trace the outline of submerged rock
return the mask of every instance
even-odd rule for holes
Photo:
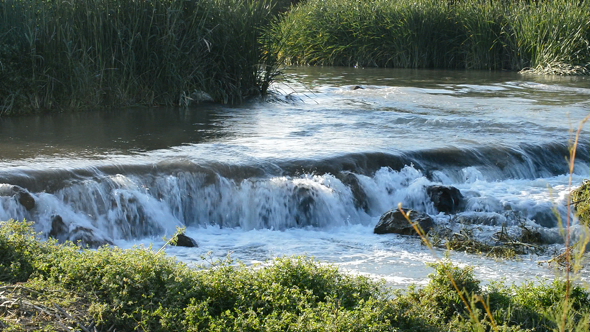
[[[82,247],[89,248],[98,248],[105,245],[115,245],[110,240],[106,239],[101,236],[97,235],[94,230],[86,227],[81,226],[77,226],[70,232],[69,236],[69,240],[77,244]]]
[[[14,196],[17,200],[25,209],[29,211],[35,208],[36,204],[35,199],[29,191],[19,186],[7,184],[0,184],[0,196]]]
[[[399,209],[393,209],[382,215],[378,223],[375,227],[374,232],[376,234],[383,234],[392,233],[404,235],[417,235],[417,234],[414,228],[401,212]],[[407,209],[403,209],[406,214],[408,215],[413,223],[417,223],[426,234],[435,226],[434,220],[429,215],[413,210]]]
[[[294,189],[293,195],[293,200],[297,203],[297,207],[295,217],[295,222],[300,226],[317,226],[314,222],[314,212],[316,205],[317,192],[313,188],[309,188],[305,186],[299,186]]]
[[[336,176],[342,183],[349,187],[353,195],[355,206],[357,209],[361,209],[368,213],[369,209],[369,205],[366,193],[361,184],[358,178],[353,172],[341,172]]]
[[[181,233],[176,236],[176,241],[175,243],[173,242],[175,246],[192,247],[198,247],[198,243],[193,239],[192,238],[185,235],[186,234]]]
[[[65,242],[68,238],[69,234],[69,228],[65,223],[60,215],[53,215],[51,218],[51,225],[52,225],[51,229],[49,233],[49,236],[56,239],[61,243]]]
[[[59,243],[63,243],[67,241],[70,241],[84,248],[98,248],[105,245],[115,245],[112,241],[96,233],[96,230],[87,227],[79,226],[75,226],[71,232],[69,227],[60,215],[54,215],[51,219],[51,229],[48,235],[53,238],[57,239]]]
[[[464,197],[461,193],[459,189],[451,186],[432,185],[427,187],[426,191],[428,195],[434,204],[434,207],[440,212],[447,214],[452,214],[456,213],[460,211],[464,205]]]
[[[536,211],[535,213],[530,219],[534,220],[537,224],[544,227],[551,228],[556,227],[558,224],[558,218],[556,215],[555,211],[554,211],[549,207],[547,207],[547,208]]]

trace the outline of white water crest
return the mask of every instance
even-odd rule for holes
[[[434,253],[414,237],[372,234],[381,214],[400,205],[428,213],[439,227],[457,231],[464,226],[483,239],[503,229],[515,235],[524,227],[537,230],[556,253],[564,246],[558,223],[569,218],[567,206],[570,178],[575,188],[590,174],[587,132],[583,132],[574,174],[569,174],[571,131],[590,111],[586,78],[531,78],[512,73],[441,71],[414,71],[332,68],[295,68],[288,73],[275,98],[236,107],[205,105],[190,109],[123,110],[0,120],[0,221],[12,218],[36,221],[38,230],[49,235],[57,215],[71,232],[81,227],[122,247],[142,244],[158,246],[179,227],[187,227],[187,234],[197,240],[200,248],[168,248],[166,252],[192,264],[200,261],[202,255],[211,252],[214,257],[232,256],[252,265],[280,256],[311,255],[323,262],[337,264],[348,272],[386,279],[392,286],[425,281],[431,270],[426,264],[446,255],[442,250]],[[479,277],[486,281],[502,279],[519,282],[535,277],[554,278],[555,270],[536,263],[551,257],[528,255],[514,261],[498,261],[480,256],[452,252],[454,262],[475,266]],[[440,185],[458,188],[464,199],[460,211],[450,214],[440,213],[428,193],[428,188]],[[28,208],[19,199],[21,190],[30,194],[36,205]],[[577,220],[573,219],[572,231],[578,236]]]

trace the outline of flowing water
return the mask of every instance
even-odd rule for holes
[[[393,286],[424,282],[432,269],[425,264],[444,256],[444,251],[431,252],[414,237],[372,234],[381,214],[401,204],[430,214],[441,228],[467,227],[484,240],[503,226],[512,234],[518,234],[522,225],[539,231],[556,251],[563,246],[554,209],[567,221],[566,199],[570,177],[567,159],[573,131],[590,111],[590,80],[586,77],[535,77],[514,73],[336,68],[295,68],[286,71],[283,83],[275,85],[276,97],[235,107],[201,105],[187,109],[133,109],[0,119],[0,221],[12,218],[37,221],[37,229],[47,235],[52,229],[52,218],[58,214],[71,231],[80,225],[124,248],[143,243],[159,248],[178,226],[187,226],[187,234],[199,242],[199,248],[168,247],[167,252],[188,263],[200,263],[203,254],[224,258],[228,253],[247,264],[263,262],[278,256],[309,255],[350,272],[384,279]],[[536,263],[551,256],[526,255],[517,260],[500,261],[476,255],[452,253],[454,262],[474,266],[477,276],[485,281],[501,279],[518,282],[538,277],[553,278],[557,274],[550,266]],[[465,198],[464,210],[457,215],[438,213],[425,188],[440,184],[458,188]],[[578,185],[589,176],[587,135],[583,134],[572,184]],[[32,193],[36,206],[27,210],[10,189],[17,185]],[[463,225],[457,220],[472,220],[471,224]]]

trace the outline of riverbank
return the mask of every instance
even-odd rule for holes
[[[21,331],[40,330],[66,331],[70,328],[88,331],[136,330],[157,331],[415,331],[478,331],[488,330],[517,331],[586,330],[590,321],[590,293],[581,287],[572,286],[568,297],[565,281],[517,286],[495,284],[484,289],[474,277],[471,268],[459,268],[446,261],[438,262],[427,286],[392,292],[379,283],[363,277],[349,275],[308,258],[285,258],[257,268],[243,266],[230,260],[218,262],[210,261],[200,267],[190,267],[177,261],[160,250],[136,248],[127,250],[105,247],[95,251],[87,251],[70,244],[63,245],[39,240],[28,223],[10,221],[0,226],[0,247],[4,253],[0,261],[0,326],[5,331]]]
[[[409,1],[298,0],[211,0],[191,2],[173,0],[125,1],[95,0],[82,2],[56,2],[19,0],[0,2],[0,116],[60,111],[133,106],[186,106],[205,101],[235,104],[253,96],[265,94],[282,65],[304,65],[415,68],[507,70],[547,74],[586,75],[590,74],[590,39],[588,1],[561,0],[557,1],[453,1],[431,0]]]
[[[433,0],[367,1],[345,0],[309,0],[290,11],[274,28],[273,35],[282,36],[282,40],[275,44],[280,59],[290,64],[305,65],[372,67],[474,69],[522,71],[551,74],[590,74],[590,38],[588,1],[567,0],[549,1],[509,1],[497,0],[487,1],[471,0],[459,1]]]

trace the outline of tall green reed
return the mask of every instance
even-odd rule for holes
[[[273,75],[263,76],[263,63],[268,67],[265,72],[275,73],[276,67],[264,53],[260,38],[262,30],[276,14],[273,1],[209,0],[194,1],[172,0],[94,0],[82,1],[4,0],[0,5],[0,114],[18,113],[59,108],[72,109],[129,105],[173,105],[185,103],[187,97],[195,90],[205,91],[218,101],[229,103],[239,102],[245,97],[265,92]]]
[[[588,0],[526,1],[482,0],[403,0],[391,1],[379,0],[367,1],[345,0],[309,0],[295,8],[274,27],[275,34],[283,37],[279,54],[281,58],[292,64],[398,67],[411,68],[462,68],[466,69],[519,70],[529,67],[547,67],[560,63],[587,68],[590,62],[590,15]]]
[[[540,69],[561,64],[576,66],[590,67],[590,5],[589,1],[557,0],[555,1],[541,1],[522,4],[512,4],[510,8],[509,27],[508,31],[510,40],[512,44],[508,46],[509,51],[513,53],[512,57],[519,67],[536,67]]]

